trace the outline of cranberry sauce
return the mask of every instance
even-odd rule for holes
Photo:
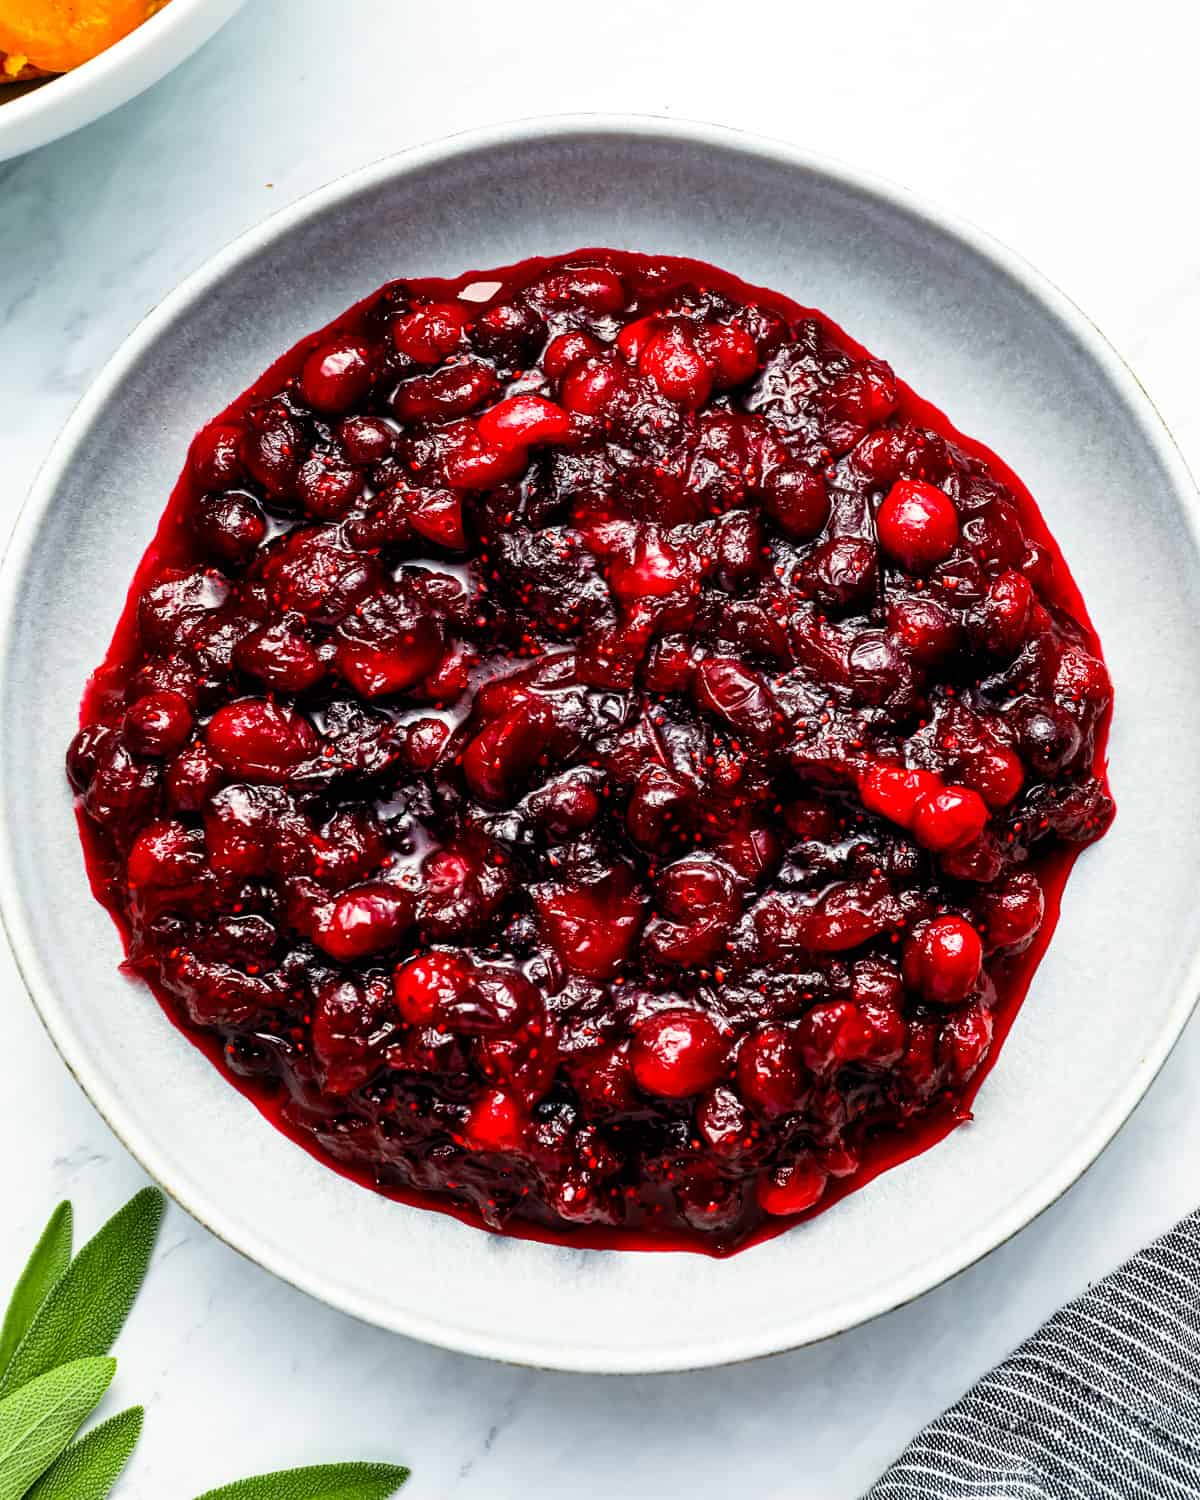
[[[1048,940],[1071,861],[1112,819],[1103,755],[1112,690],[1081,601],[1032,501],[1012,474],[820,315],[697,263],[593,250],[461,278],[392,283],[292,351],[199,435],[84,706],[68,759],[94,891],[120,923],[129,959],[174,1017],[286,1133],[373,1188],[499,1228],[592,1245],[730,1250],[814,1212],[968,1119],[971,1102]]]

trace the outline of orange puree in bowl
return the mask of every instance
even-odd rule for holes
[[[37,71],[56,73],[73,69],[113,45],[164,6],[167,0],[0,0],[0,74],[7,82],[19,77],[35,76]]]

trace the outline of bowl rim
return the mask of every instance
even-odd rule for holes
[[[869,171],[779,140],[705,122],[650,115],[595,112],[534,117],[494,124],[420,143],[342,175],[293,201],[235,238],[177,285],[139,322],[97,374],[50,449],[19,512],[0,567],[0,697],[9,671],[16,603],[42,520],[90,422],[145,350],[192,301],[218,284],[237,263],[289,233],[294,226],[395,176],[435,167],[461,155],[553,139],[578,140],[591,136],[655,139],[747,154],[815,175],[923,221],[1006,275],[1076,339],[1130,409],[1182,505],[1184,523],[1200,546],[1200,494],[1173,437],[1139,380],[1096,326],[1063,292],[1016,252],[960,217]],[[682,1364],[678,1354],[622,1353],[614,1364],[612,1350],[582,1350],[565,1360],[561,1347],[441,1325],[436,1319],[390,1307],[348,1290],[296,1258],[264,1245],[254,1227],[231,1216],[209,1194],[176,1184],[176,1166],[152,1138],[129,1121],[117,1091],[95,1075],[40,956],[25,910],[6,804],[0,801],[0,918],[22,979],[52,1041],[77,1082],[125,1148],[188,1214],[245,1257],[309,1295],[368,1323],[454,1351],[527,1366],[591,1373],[653,1373],[703,1368],[757,1358],[822,1341],[893,1311],[951,1279],[1010,1239],[1061,1197],[1102,1153],[1145,1095],[1172,1050],[1200,998],[1200,951],[1190,956],[1159,1035],[1131,1069],[1125,1084],[1084,1140],[1020,1196],[1002,1216],[860,1303],[825,1326],[790,1332],[784,1320],[770,1338],[714,1335],[699,1359],[694,1345]]]
[[[149,87],[198,48],[242,7],[247,0],[172,0],[110,46],[72,70],[33,81],[34,85],[17,97],[0,100],[0,160],[34,150],[99,119]]]

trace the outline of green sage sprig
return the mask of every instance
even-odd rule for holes
[[[147,1272],[166,1204],[158,1189],[142,1189],[72,1258],[72,1205],[62,1202],[51,1217],[13,1291],[0,1332],[0,1500],[106,1500],[132,1455],[142,1429],[145,1411],[136,1405],[78,1435],[105,1394],[118,1367],[108,1354],[125,1323]],[[408,1477],[408,1469],[389,1464],[349,1463],[304,1468],[251,1477],[207,1492],[197,1500],[387,1500]]]

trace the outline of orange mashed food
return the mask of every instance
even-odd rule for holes
[[[168,0],[0,0],[0,83],[9,83],[71,70],[99,54],[129,33],[166,4]]]

